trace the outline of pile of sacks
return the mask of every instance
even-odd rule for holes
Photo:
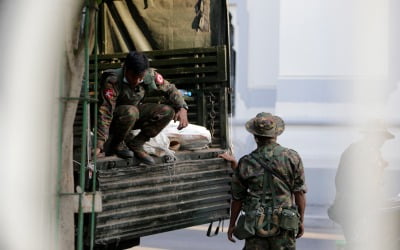
[[[180,150],[198,150],[208,148],[208,146],[211,142],[211,132],[205,128],[206,127],[190,124],[185,128],[181,130],[178,130],[179,122],[171,121],[156,137],[152,138],[147,142],[145,143],[144,148],[147,153],[157,156],[161,157],[166,155],[173,156],[175,151]],[[131,132],[136,135],[141,131],[139,130],[135,130]]]

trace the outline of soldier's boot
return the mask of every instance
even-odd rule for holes
[[[114,118],[115,118],[113,122],[112,127],[113,132],[110,139],[110,154],[116,154],[118,157],[126,159],[127,158],[133,158],[133,152],[128,148],[124,142],[125,139],[129,134],[132,128],[138,119],[139,117],[139,112],[137,107],[130,105],[122,105],[117,107],[115,111]]]
[[[106,155],[111,155],[115,154],[119,157],[124,159],[133,158],[134,156],[133,152],[130,150],[129,149],[123,141],[119,143],[118,142],[116,143],[112,141],[111,140],[109,149],[106,153]]]
[[[127,138],[127,142],[129,149],[133,151],[135,157],[139,159],[142,162],[149,165],[154,165],[155,163],[154,159],[145,151],[143,147],[144,143],[150,139],[150,138],[146,136],[142,133],[140,133],[132,139]]]
[[[140,149],[138,149],[134,151],[134,154],[136,158],[137,158],[144,163],[148,165],[155,165],[155,161],[154,160],[148,153],[144,151],[143,147]]]

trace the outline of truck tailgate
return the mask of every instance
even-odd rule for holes
[[[103,212],[99,213],[96,220],[96,244],[107,244],[121,240],[125,240],[206,223],[220,219],[229,218],[230,184],[231,168],[223,159],[216,157],[217,149],[199,152],[194,152],[177,155],[178,160],[172,163],[165,163],[152,166],[135,163],[131,160],[124,160],[115,158],[98,162],[98,171],[99,189],[102,193]]]

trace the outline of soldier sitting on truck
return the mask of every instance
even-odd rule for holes
[[[131,158],[134,156],[146,164],[155,164],[153,158],[145,152],[143,146],[146,141],[155,136],[173,119],[180,122],[178,129],[185,128],[188,124],[187,111],[188,107],[181,94],[174,85],[163,79],[162,75],[150,68],[148,58],[143,54],[132,50],[127,56],[123,67],[118,69],[106,70],[103,74],[100,81],[99,104],[98,140],[96,153],[100,158],[104,152],[106,156],[115,154],[122,158]],[[172,106],[154,103],[142,103],[145,94],[154,91],[162,94],[168,99]],[[134,136],[130,133],[132,129],[140,129],[140,133]]]

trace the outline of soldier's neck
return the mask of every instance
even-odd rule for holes
[[[269,139],[271,140],[260,142],[262,141],[256,141],[257,145],[257,147],[262,147],[270,145],[276,144],[276,139],[274,138]]]

